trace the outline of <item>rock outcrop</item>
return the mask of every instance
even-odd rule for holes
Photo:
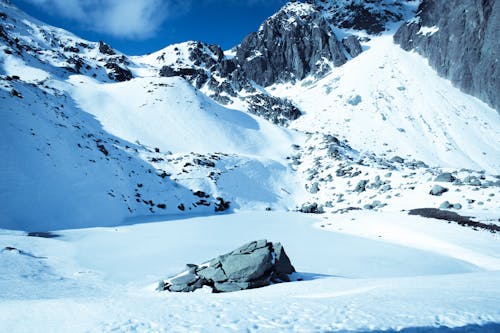
[[[479,98],[500,112],[500,67],[498,63],[500,48],[500,39],[498,35],[500,28],[500,2],[493,0],[474,0],[454,1],[424,0],[420,6],[416,18],[402,25],[395,35],[393,40],[406,50],[414,50],[427,58],[430,64],[440,75],[449,79],[463,91]]]
[[[119,66],[115,63],[109,62],[111,63],[107,63],[104,67],[109,70],[108,71],[108,77],[112,80],[119,82],[127,81],[132,79],[133,77],[132,73],[128,68]]]
[[[335,35],[321,12],[312,4],[292,2],[284,7],[277,13],[265,21],[258,31],[247,36],[237,48],[236,61],[248,78],[263,86],[267,86],[277,82],[304,79],[308,74],[322,75],[331,69],[330,64],[337,66],[344,64],[347,60],[344,54],[342,45]]]
[[[370,34],[378,34],[386,30],[387,24],[403,20],[405,15],[409,10],[408,5],[405,1],[395,0],[336,0],[332,1],[318,0],[306,0],[316,5],[325,15],[329,23],[337,27],[358,30],[363,30]]]
[[[356,36],[351,35],[342,39],[342,43],[348,54],[353,58],[357,56],[362,53],[362,48],[358,39]]]
[[[295,271],[283,247],[280,243],[267,242],[267,240],[259,240],[248,243],[237,249],[229,253],[220,256],[200,265],[188,264],[185,271],[169,279],[160,282],[158,289],[161,291],[166,290],[173,292],[190,292],[205,286],[211,287],[213,292],[229,292],[260,287],[267,286],[272,283],[287,282],[291,281],[289,276]]]
[[[220,46],[207,44],[199,42],[187,42],[171,49],[167,48],[164,54],[159,55],[156,60],[162,65],[158,75],[165,77],[181,76],[199,89],[207,89],[211,98],[223,105],[231,104],[235,98],[242,100],[248,105],[248,111],[279,125],[286,126],[288,122],[301,117],[301,111],[287,99],[276,97],[262,90],[257,90],[235,59],[225,57]],[[174,51],[177,59],[175,63],[168,63],[166,55]],[[186,52],[183,56],[182,51]]]

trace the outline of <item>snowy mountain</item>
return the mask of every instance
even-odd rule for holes
[[[405,52],[391,42],[390,33],[379,35],[382,25],[391,31],[395,21],[407,18],[418,5],[417,1],[365,3],[311,1],[288,3],[232,51],[223,52],[219,46],[193,42],[173,45],[147,56],[128,57],[103,42],[88,42],[60,29],[45,25],[6,3],[2,4],[1,38],[3,122],[2,154],[6,162],[2,170],[6,181],[2,182],[2,218],[4,227],[35,229],[44,227],[35,224],[39,216],[45,216],[50,229],[75,226],[120,224],[124,219],[145,215],[206,213],[215,211],[221,200],[232,203],[231,209],[273,208],[294,210],[309,202],[338,209],[371,204],[373,193],[364,198],[354,197],[336,205],[330,204],[338,194],[345,196],[367,177],[376,178],[388,168],[411,174],[416,164],[425,191],[428,180],[441,171],[427,167],[465,168],[499,174],[499,115],[481,102],[458,91],[436,75],[419,56]],[[335,168],[338,174],[346,165],[357,169],[346,183],[332,191],[327,188],[341,180],[334,177],[315,177]],[[367,159],[374,161],[363,178],[357,166]],[[331,150],[343,153],[324,156],[321,141]],[[401,156],[409,165],[390,162],[394,156]],[[498,182],[494,176],[482,176],[488,184]],[[309,167],[319,158],[327,166]],[[406,187],[406,181],[397,181],[392,187]],[[23,209],[29,196],[31,209]],[[478,172],[463,177],[482,177]],[[289,125],[292,130],[271,124]]]
[[[158,331],[245,332],[418,331],[440,333],[443,325],[455,332],[497,332],[500,319],[498,290],[500,210],[500,115],[498,107],[498,42],[494,33],[499,9],[494,1],[465,1],[455,8],[450,2],[379,0],[313,0],[289,2],[231,50],[197,41],[176,44],[143,56],[127,56],[104,42],[91,42],[37,20],[4,0],[0,4],[0,250],[0,326],[10,331],[94,331],[147,332]],[[256,238],[283,242],[297,272],[295,282],[225,295],[208,295],[204,290],[190,295],[158,295],[152,284],[184,269],[183,264],[207,260]],[[70,324],[76,312],[85,317],[77,325]],[[54,308],[59,320],[47,323]],[[463,11],[467,18],[456,21]]]

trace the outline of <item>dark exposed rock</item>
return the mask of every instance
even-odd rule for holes
[[[270,95],[262,94],[257,94],[248,97],[249,103],[249,109],[248,111],[264,118],[276,124],[285,125],[291,120],[295,120],[301,116],[301,111],[288,100],[275,97]]]
[[[222,61],[221,62],[221,66],[222,72],[226,74],[230,74],[236,70],[237,66],[234,60],[232,59],[226,59]]]
[[[445,201],[438,207],[441,209],[449,209],[453,207],[453,206],[449,201]]]
[[[227,105],[231,103],[231,99],[228,97],[223,95],[217,94],[213,94],[209,96],[217,102],[223,105]]]
[[[316,4],[320,10],[326,12],[329,22],[338,27],[359,30],[364,30],[370,34],[378,34],[386,30],[387,23],[401,21],[403,18],[403,13],[405,9],[404,5],[399,1],[356,0],[346,1],[335,1],[313,0],[307,0]]]
[[[3,26],[0,25],[0,38],[5,39],[3,40],[9,41],[9,38],[3,27]]]
[[[320,214],[324,213],[324,211],[323,207],[314,202],[315,203],[311,203],[307,202],[303,204],[299,210],[299,212],[310,214]]]
[[[426,163],[422,161],[413,160],[411,161],[407,161],[405,162],[405,166],[411,169],[426,168],[430,167],[426,164]]]
[[[18,91],[14,89],[13,88],[10,92],[11,95],[15,97],[22,98],[23,98],[22,94]]]
[[[280,243],[272,243],[265,240],[259,240],[248,243],[237,249],[229,253],[220,256],[200,265],[188,264],[185,271],[165,281],[161,281],[158,288],[160,291],[165,290],[176,292],[190,292],[205,286],[211,287],[213,292],[230,292],[266,286],[272,283],[285,282],[291,281],[289,275],[295,271],[283,247]]]
[[[170,77],[179,76],[183,77],[187,76],[191,76],[195,75],[199,73],[199,70],[192,68],[179,68],[175,69],[169,66],[163,66],[160,70],[159,75],[165,77]]]
[[[208,167],[215,167],[215,163],[212,161],[207,159],[201,158],[195,158],[194,160],[193,158],[193,163],[196,165]]]
[[[80,51],[77,47],[71,46],[67,46],[62,49],[67,52],[79,53]]]
[[[194,195],[201,198],[207,198],[210,196],[208,195],[203,191],[199,190],[198,190],[194,192],[193,191],[193,195]]]
[[[475,186],[481,186],[482,184],[481,180],[478,177],[471,175],[465,178],[463,182],[468,185]]]
[[[347,60],[343,52],[342,46],[322,14],[311,4],[302,4],[306,13],[295,11],[295,4],[292,3],[284,7],[277,13],[265,21],[258,31],[247,36],[237,48],[236,53],[236,59],[239,65],[248,78],[263,86],[267,86],[277,82],[305,78],[308,74],[323,75],[330,69],[329,62],[336,66],[344,64]]]
[[[99,41],[99,50],[102,54],[111,55],[115,55],[116,53],[111,47],[102,41]]]
[[[106,68],[109,69],[108,76],[110,79],[115,81],[120,82],[131,80],[133,76],[131,72],[128,68],[124,68],[120,66],[115,63],[110,62],[105,65]]]
[[[222,212],[228,210],[230,207],[230,202],[226,201],[222,198],[221,197],[217,197],[216,200],[218,201],[214,203],[215,207],[215,212]]]
[[[357,184],[354,190],[354,192],[356,192],[360,193],[365,191],[366,189],[366,187],[369,182],[368,180],[360,180]]]
[[[439,210],[441,209],[429,208],[420,208],[418,209],[413,209],[409,211],[409,215],[416,215],[428,218],[432,218],[451,222],[455,222],[463,226],[469,226],[475,228],[479,228],[483,229],[488,230],[493,233],[500,232],[500,226],[493,224],[488,224],[480,222],[473,221],[470,217],[466,216],[462,216],[454,212]]]
[[[110,155],[109,154],[108,150],[106,148],[103,144],[97,144],[97,148],[106,156]]]
[[[354,95],[349,98],[347,102],[351,105],[355,106],[361,103],[362,101],[362,99],[360,95]]]
[[[320,190],[318,182],[314,182],[309,189],[309,191],[311,194],[315,194],[319,192]]]
[[[85,65],[84,61],[80,58],[76,56],[74,57],[70,57],[67,61],[68,65],[69,63],[71,67],[67,68],[76,73],[80,73],[81,68]]]
[[[362,53],[362,48],[360,43],[357,37],[355,36],[351,35],[342,39],[342,43],[346,50],[349,55],[353,58],[357,56]]]
[[[395,35],[393,40],[406,50],[414,50],[427,58],[431,66],[441,75],[449,79],[460,89],[481,99],[500,112],[500,67],[498,63],[500,48],[500,40],[497,35],[500,30],[500,2],[493,0],[472,0],[456,1],[424,0],[419,8],[417,18],[402,25]]]
[[[29,232],[27,235],[27,236],[32,237],[49,238],[56,238],[60,237],[60,235],[50,232]]]

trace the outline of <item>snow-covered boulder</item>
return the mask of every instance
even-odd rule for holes
[[[231,252],[220,256],[200,265],[188,264],[186,270],[175,276],[164,281],[161,281],[158,290],[166,290],[174,292],[190,292],[208,285],[214,292],[230,292],[266,286],[272,283],[287,282],[291,281],[289,275],[295,271],[282,245],[278,242],[273,243],[266,240],[259,240],[250,242]]]

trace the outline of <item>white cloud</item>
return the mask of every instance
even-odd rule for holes
[[[50,15],[60,16],[80,24],[87,29],[119,37],[143,39],[152,36],[165,21],[169,17],[183,13],[189,8],[191,0],[144,0],[22,0],[36,5],[47,11]]]
[[[44,10],[49,14],[71,20],[86,29],[118,37],[133,39],[145,39],[154,35],[157,30],[169,17],[183,15],[198,2],[203,2],[223,6],[229,3],[235,3],[250,7],[267,3],[277,3],[284,4],[287,0],[19,0],[36,5]]]

